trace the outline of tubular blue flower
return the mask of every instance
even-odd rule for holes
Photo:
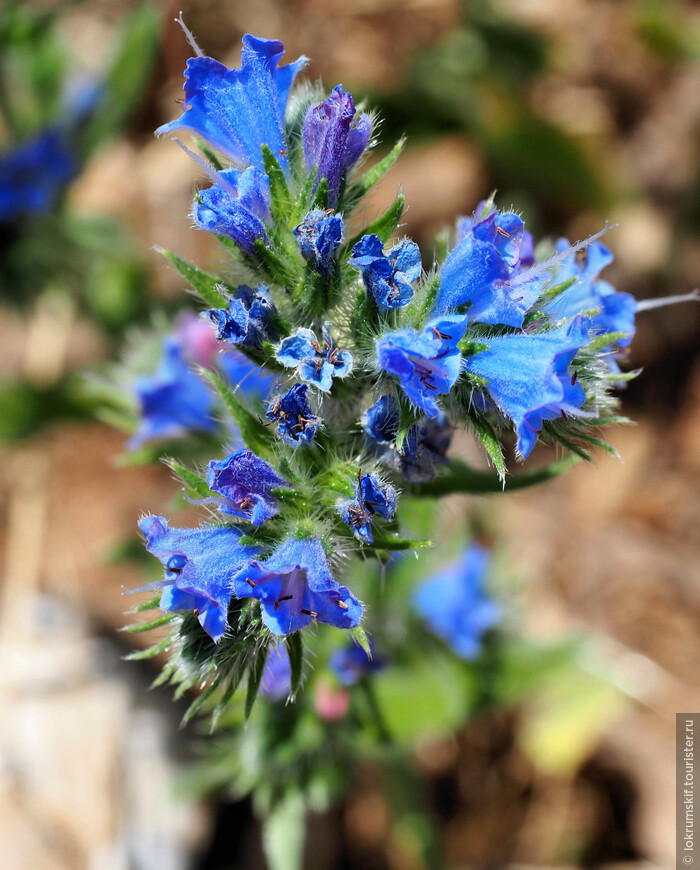
[[[376,656],[373,643],[371,647],[372,656],[370,658],[362,647],[354,642],[334,652],[330,657],[329,666],[343,686],[349,687],[356,684],[364,677],[380,671],[386,667],[386,660]]]
[[[575,283],[549,302],[543,309],[554,320],[569,318],[586,311],[601,309],[591,320],[591,331],[600,334],[623,332],[627,335],[616,343],[621,347],[628,347],[634,335],[637,301],[632,295],[616,291],[612,285],[598,278],[600,272],[613,261],[613,254],[597,241],[587,247],[585,257],[578,257],[573,253],[564,260],[552,283],[561,284],[575,278]],[[557,245],[557,253],[565,253],[570,247],[567,239],[561,239]]]
[[[578,316],[568,325],[544,334],[511,334],[489,339],[489,348],[468,358],[465,366],[469,372],[486,379],[488,395],[497,407],[513,421],[517,437],[517,449],[522,457],[526,458],[532,450],[545,420],[555,419],[562,414],[575,414],[585,402],[585,392],[574,375],[569,372],[569,367],[577,351],[589,342],[590,320]]]
[[[329,205],[333,206],[338,195],[344,174],[355,164],[367,146],[372,132],[372,121],[366,113],[357,114],[352,94],[338,85],[324,102],[308,109],[304,122],[303,133],[303,145],[308,171],[316,168],[315,187],[323,179],[327,179],[329,195]]]
[[[360,269],[365,286],[381,311],[402,307],[408,304],[414,295],[412,284],[419,278],[422,269],[420,250],[413,241],[404,240],[393,247],[385,254],[381,240],[376,234],[367,234],[354,245],[351,257],[348,262]]]
[[[460,373],[462,359],[458,344],[464,333],[467,325],[467,317],[443,317],[432,320],[422,332],[410,329],[401,330],[381,336],[376,343],[379,367],[388,373],[396,376],[407,398],[431,418],[438,417],[439,407],[435,399],[437,395],[449,393]]]
[[[478,656],[481,650],[481,639],[484,633],[495,626],[500,618],[499,606],[489,599],[483,589],[485,576],[490,568],[490,553],[481,546],[473,545],[464,551],[460,559],[429,579],[413,593],[413,607],[427,623],[433,632],[440,637],[462,658],[472,659]]]
[[[286,146],[284,132],[284,118],[290,89],[296,75],[307,62],[303,56],[291,64],[278,67],[285,48],[280,41],[264,39],[246,34],[243,41],[240,69],[229,69],[209,56],[188,59],[185,75],[184,113],[177,119],[162,126],[155,132],[159,135],[167,135],[188,128],[234,162],[263,169],[262,145],[266,144],[286,169]]]
[[[312,442],[321,420],[313,413],[307,396],[308,388],[306,384],[295,384],[286,394],[273,400],[270,404],[266,414],[267,418],[277,422],[280,437],[291,446],[298,447],[302,442]]]
[[[227,309],[210,309],[205,313],[217,327],[216,338],[221,341],[252,348],[259,348],[264,340],[274,340],[276,336],[274,321],[277,310],[267,285],[261,283],[254,289],[246,285],[242,285],[236,288]]]
[[[149,515],[140,521],[139,528],[145,536],[148,551],[157,557],[165,567],[164,580],[157,585],[162,586],[161,609],[168,611],[193,610],[203,628],[216,643],[223,635],[227,621],[228,605],[233,593],[232,579],[242,565],[256,555],[256,549],[239,546],[240,531],[230,528],[169,529],[166,518]]]
[[[212,398],[206,386],[190,368],[184,357],[181,342],[175,336],[169,336],[164,342],[162,359],[154,375],[139,378],[136,382],[134,388],[139,403],[141,420],[137,430],[128,442],[128,447],[133,450],[151,439],[181,436],[190,430],[212,432],[216,430],[216,424],[212,417]]]
[[[445,464],[447,451],[451,443],[454,430],[446,414],[441,412],[434,420],[421,420],[409,429],[401,447],[397,449],[398,467],[406,481],[413,483],[429,482],[435,478],[437,466]]]
[[[247,254],[253,254],[255,250],[255,242],[259,239],[266,242],[267,238],[264,221],[270,221],[269,204],[269,180],[265,174],[252,167],[240,172],[235,169],[224,170],[219,173],[220,183],[199,192],[194,202],[192,215],[195,222],[200,228],[230,238]]]
[[[526,267],[532,265],[532,237],[525,232],[522,219],[514,213],[492,210],[483,218],[466,218],[458,224],[459,242],[447,258],[441,270],[439,289],[435,304],[435,312],[443,312],[458,309],[468,304],[468,321],[490,324],[502,324],[517,327],[522,326],[525,314],[539,296],[546,280],[545,272],[529,273]]]
[[[298,242],[302,256],[309,263],[321,274],[329,279],[336,270],[336,255],[343,239],[344,228],[342,216],[338,214],[330,214],[319,209],[315,209],[307,214],[302,223],[295,227],[293,232]]]
[[[334,377],[343,378],[352,371],[353,358],[350,352],[338,349],[330,331],[331,324],[328,320],[322,327],[322,345],[310,329],[299,328],[282,341],[276,353],[276,360],[288,368],[296,368],[299,378],[325,392],[330,391]]]
[[[375,474],[364,474],[359,479],[355,498],[337,502],[337,509],[344,523],[350,526],[355,536],[361,543],[370,544],[374,542],[372,530],[372,519],[376,514],[385,519],[391,519],[396,511],[396,491],[391,485],[382,484]]]
[[[41,214],[51,209],[61,192],[77,173],[79,168],[77,158],[71,153],[65,136],[58,130],[49,128],[30,140],[0,156],[0,221],[8,221],[24,215]]]
[[[358,625],[362,616],[362,605],[346,587],[338,584],[330,572],[321,541],[314,539],[288,539],[265,561],[251,561],[233,577],[233,587],[237,598],[254,597],[260,601],[263,621],[272,633],[279,635],[289,635],[316,620],[342,628],[352,628]]]
[[[259,693],[273,701],[278,702],[284,699],[289,695],[291,688],[291,666],[285,646],[271,646],[269,649],[260,686]]]
[[[217,493],[223,497],[219,502],[219,509],[224,513],[246,519],[256,526],[262,525],[264,521],[278,512],[278,503],[271,493],[273,489],[288,486],[287,482],[277,474],[268,463],[258,457],[250,449],[240,449],[223,460],[212,460],[209,464],[207,483],[211,491]]]
[[[399,421],[399,410],[397,401],[391,396],[382,396],[364,413],[361,419],[361,424],[368,438],[379,447],[383,447],[392,444],[395,440],[398,433]]]

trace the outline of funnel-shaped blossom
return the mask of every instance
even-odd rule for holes
[[[266,413],[267,418],[277,422],[279,435],[287,443],[294,447],[298,446],[302,443],[312,441],[320,424],[320,419],[313,413],[308,398],[308,388],[306,384],[295,384],[286,394],[273,400],[270,404]]]
[[[389,374],[396,375],[407,398],[431,418],[436,418],[440,410],[435,397],[450,392],[460,373],[462,359],[458,344],[464,334],[467,324],[467,317],[443,317],[432,320],[421,333],[410,328],[383,335],[376,342],[379,367]]]
[[[518,327],[522,325],[525,313],[538,298],[547,278],[544,272],[529,272],[526,266],[532,265],[532,238],[524,230],[523,221],[518,215],[493,209],[483,218],[462,219],[458,229],[460,240],[445,261],[440,276],[440,285],[434,309],[441,312],[455,310],[467,305],[469,321],[491,324],[502,324]]]
[[[223,460],[212,460],[209,465],[207,482],[210,490],[224,497],[219,502],[219,509],[224,513],[250,520],[253,525],[260,526],[264,521],[278,512],[278,503],[271,493],[272,489],[288,486],[287,482],[279,476],[269,464],[258,457],[250,449],[240,449]]]
[[[621,347],[629,346],[635,331],[635,316],[638,302],[632,295],[616,291],[614,287],[598,277],[600,272],[613,261],[613,254],[599,242],[593,242],[588,247],[583,257],[572,254],[565,259],[553,280],[553,284],[562,284],[572,279],[576,279],[574,283],[545,306],[544,310],[555,320],[573,317],[581,312],[602,309],[591,319],[591,332],[603,334],[617,332],[625,332],[627,336],[616,343]],[[557,253],[564,253],[571,247],[565,238],[557,243]]]
[[[462,658],[473,659],[480,653],[482,635],[497,624],[500,618],[500,611],[497,605],[489,599],[484,591],[484,580],[490,566],[490,553],[481,546],[473,545],[466,549],[459,560],[446,567],[419,587],[413,595],[413,605],[435,634],[440,637]]]
[[[269,204],[269,180],[265,174],[252,167],[241,172],[236,169],[224,170],[218,174],[220,182],[207,189],[200,191],[193,206],[193,219],[200,228],[232,239],[245,253],[253,254],[256,240],[267,240],[265,221],[270,221]]]
[[[282,645],[278,646],[273,645],[269,648],[260,685],[260,694],[276,702],[283,700],[288,696],[291,689],[291,666],[286,648]]]
[[[277,310],[267,285],[261,283],[254,289],[246,285],[238,286],[229,302],[228,309],[210,309],[205,313],[216,326],[216,338],[220,341],[252,348],[259,348],[264,340],[273,340],[275,336],[274,320]]]
[[[160,127],[156,132],[161,135],[173,134],[182,129],[189,129],[234,162],[263,169],[262,144],[267,145],[285,168],[287,143],[284,134],[284,120],[289,91],[296,75],[307,62],[303,56],[291,64],[278,67],[285,48],[279,40],[260,39],[247,33],[243,38],[240,69],[227,69],[224,65],[207,56],[188,59],[185,75],[183,114],[177,119]]]
[[[372,132],[372,121],[366,113],[357,114],[352,94],[337,85],[325,101],[308,109],[303,126],[303,144],[308,171],[316,169],[315,186],[323,179],[327,179],[330,205],[335,203],[344,174],[355,164],[367,146]]]
[[[266,561],[251,561],[233,577],[233,587],[237,598],[254,597],[260,601],[263,621],[274,635],[289,635],[316,620],[342,628],[352,628],[359,624],[362,616],[362,606],[349,590],[335,581],[329,569],[322,543],[317,539],[287,539]]]
[[[466,359],[466,367],[469,372],[486,379],[488,395],[498,408],[513,421],[517,436],[517,448],[523,458],[527,457],[533,448],[544,421],[557,418],[562,414],[575,414],[585,401],[585,393],[575,374],[569,373],[569,367],[577,351],[589,342],[590,320],[578,316],[568,325],[544,334],[511,334],[489,339],[489,348]]]
[[[276,353],[276,360],[285,366],[296,369],[299,378],[325,392],[330,391],[334,377],[344,378],[352,371],[353,358],[349,351],[340,350],[332,337],[330,330],[332,324],[326,321],[322,329],[322,343],[319,343],[315,335],[310,329],[299,328],[282,341]]]
[[[407,239],[398,243],[385,254],[381,240],[376,234],[367,234],[354,245],[351,258],[348,262],[360,269],[365,286],[381,311],[402,307],[408,304],[414,295],[413,284],[420,276],[422,267],[420,251],[416,243]]]
[[[372,544],[374,540],[372,530],[372,520],[375,514],[385,519],[391,519],[396,511],[396,491],[391,485],[382,484],[375,474],[364,474],[359,479],[355,498],[339,502],[337,507],[343,522],[350,526],[356,538],[361,542],[367,544]]]
[[[165,576],[162,582],[161,609],[168,611],[193,610],[203,628],[216,643],[223,635],[226,625],[229,602],[232,596],[232,579],[243,563],[256,555],[255,549],[239,546],[240,532],[235,528],[169,529],[166,518],[150,515],[140,521],[139,528],[145,536],[148,551],[157,557],[165,567]]]
[[[336,269],[336,255],[343,239],[344,228],[342,215],[330,213],[319,209],[315,209],[307,214],[303,221],[293,229],[294,234],[297,239],[302,256],[309,263],[321,274],[329,279]]]

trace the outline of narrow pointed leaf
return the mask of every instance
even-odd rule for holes
[[[367,226],[348,241],[346,247],[349,250],[366,235],[376,234],[384,244],[393,234],[397,227],[403,215],[405,204],[405,196],[401,193],[389,208],[378,218]]]
[[[370,660],[372,656],[371,648],[368,636],[365,630],[362,626],[356,626],[355,628],[351,628],[349,632],[354,641],[358,643]]]
[[[292,634],[287,636],[285,641],[290,663],[291,675],[291,683],[290,694],[294,698],[300,688],[303,670],[303,641],[301,632],[297,631]]]
[[[164,462],[182,482],[187,490],[201,498],[206,498],[212,495],[210,490],[206,483],[198,473],[190,469],[171,458],[164,458]]]
[[[218,278],[200,269],[196,266],[168,249],[157,248],[157,250],[173,264],[181,275],[193,288],[207,305],[213,308],[227,308],[229,299],[220,291],[221,282]]]
[[[276,156],[267,145],[263,143],[262,147],[263,165],[270,182],[270,210],[275,223],[286,225],[291,215],[292,205],[290,193],[285,174]]]
[[[406,140],[402,137],[395,145],[388,154],[369,169],[354,182],[351,189],[354,195],[360,197],[366,193],[373,185],[377,183],[388,170],[395,164],[403,149]]]
[[[239,428],[245,445],[254,452],[265,451],[274,443],[274,434],[253,414],[244,407],[230,388],[217,374],[208,370],[202,370],[202,374],[207,378],[217,391]]]

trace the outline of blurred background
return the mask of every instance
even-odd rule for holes
[[[14,210],[0,196],[0,404],[2,585],[0,591],[0,834],[3,867],[13,870],[216,870],[263,867],[258,830],[249,803],[219,795],[200,800],[182,782],[195,750],[196,725],[177,730],[186,701],[172,702],[169,690],[145,691],[157,672],[147,663],[124,663],[135,636],[116,633],[127,620],[121,586],[139,586],[135,524],[140,512],[164,512],[177,488],[165,466],[136,466],[123,456],[125,436],[99,421],[83,374],[117,355],[131,323],[148,323],[153,311],[174,312],[188,303],[181,278],[152,248],[158,243],[213,269],[221,253],[188,219],[197,168],[172,142],[154,139],[151,131],[177,114],[188,45],[173,19],[180,10],[204,51],[231,66],[238,63],[242,33],[281,38],[290,60],[307,53],[310,77],[343,84],[382,116],[380,156],[405,132],[408,148],[375,193],[367,212],[386,208],[401,185],[409,202],[404,228],[431,258],[435,234],[496,189],[498,206],[520,208],[534,234],[582,239],[608,222],[620,225],[604,239],[616,256],[606,280],[641,299],[687,292],[700,284],[700,14],[696,4],[679,0],[236,0],[141,4],[121,0],[45,3],[1,1],[0,13],[0,184],[28,176],[33,160],[62,168]],[[609,434],[623,461],[603,455],[552,484],[505,498],[450,500],[450,522],[475,516],[497,541],[503,572],[515,580],[512,609],[518,632],[537,638],[584,634],[595,637],[594,668],[609,674],[609,691],[561,679],[528,694],[508,711],[477,717],[458,735],[415,748],[449,867],[668,867],[674,863],[674,713],[700,709],[700,356],[700,306],[685,305],[642,314],[628,364],[645,372],[624,391],[623,408],[638,424]],[[410,831],[395,824],[376,768],[365,766],[343,806],[310,822],[309,869],[414,870]],[[181,509],[172,520],[189,522],[196,516]]]

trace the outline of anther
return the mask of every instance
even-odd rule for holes
[[[318,613],[315,611],[313,611],[305,609],[301,609],[301,613],[308,615],[314,618],[318,617]]]
[[[246,578],[246,581],[251,588],[256,588],[256,584],[249,578]]]
[[[576,384],[578,376],[578,372],[579,371],[575,370],[571,378],[571,386],[573,386]]]
[[[246,498],[239,505],[240,509],[244,510],[248,508],[252,502],[254,500],[250,496]]]
[[[348,604],[340,600],[335,599],[335,602],[340,608],[344,610],[348,610],[349,606]]]
[[[280,597],[280,598],[275,601],[274,605],[274,609],[277,610],[281,602],[293,599],[293,595],[289,595]]]
[[[565,422],[568,422],[568,417],[563,408],[561,409],[560,410],[560,414],[562,418]]]
[[[496,226],[496,231],[501,235],[507,238],[511,238],[511,234],[504,230],[500,227]]]

